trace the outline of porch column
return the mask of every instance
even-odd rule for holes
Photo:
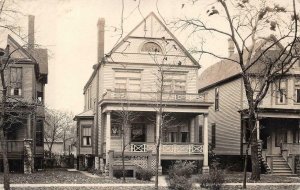
[[[194,119],[193,117],[190,121],[190,142],[193,143],[195,142],[195,130]]]
[[[27,119],[27,124],[26,133],[27,131],[26,135],[26,139],[31,139],[31,124],[32,126],[31,118],[31,114],[28,114]]]
[[[111,142],[110,144],[111,140],[111,112],[106,112],[106,162],[108,162],[109,158],[109,152],[111,145],[110,147]]]
[[[203,152],[204,156],[202,172],[203,174],[208,173],[209,173],[208,158],[208,114],[203,114],[204,121],[203,126]]]
[[[156,143],[158,143],[158,140],[160,136],[160,129],[159,131],[160,127],[159,124],[161,119],[161,115],[157,112],[156,117]],[[162,174],[161,159],[161,146],[162,140],[160,139],[159,153],[158,157],[159,169],[158,167],[159,173],[160,174]]]
[[[260,138],[260,122],[258,118],[256,122],[257,135],[257,139],[259,142]]]

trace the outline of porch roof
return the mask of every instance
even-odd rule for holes
[[[300,120],[300,109],[293,109],[275,108],[260,108],[258,111],[258,117],[263,118],[299,118]],[[244,109],[246,110],[241,110],[240,113],[241,113],[243,118],[247,118],[248,109]]]
[[[79,118],[90,118],[94,117],[94,113],[92,109],[85,111],[76,115],[74,118],[74,120],[78,119]]]
[[[164,112],[177,113],[190,113],[203,114],[208,113],[208,109],[212,104],[213,103],[205,102],[194,102],[163,102],[163,110]],[[127,105],[128,103],[128,111],[133,111],[152,112],[156,112],[158,109],[157,102],[152,102],[134,101],[126,102]],[[120,105],[120,101],[112,100],[106,100],[108,101],[104,101],[101,103],[102,107],[102,111],[103,113],[109,111],[118,111],[123,110],[122,105],[121,103]]]

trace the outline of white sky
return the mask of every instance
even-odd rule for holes
[[[105,44],[105,53],[107,53],[115,44],[119,36],[111,26],[120,27],[122,4],[122,0],[17,0],[17,7],[24,15],[19,17],[20,24],[27,34],[27,15],[31,14],[35,16],[35,32],[36,43],[48,49],[50,53],[48,83],[46,86],[46,103],[49,107],[71,111],[76,114],[83,110],[83,88],[92,72],[92,65],[96,64],[97,54],[97,21],[99,17],[104,17],[106,21]],[[158,15],[156,5],[156,0],[140,0],[140,7],[141,15],[137,7],[139,0],[125,0],[124,9],[124,29],[126,34],[136,26],[143,18],[141,14],[145,17],[152,11]],[[201,10],[198,3],[196,7],[188,0],[158,0],[159,11],[167,21],[181,17],[190,16],[198,17]],[[215,37],[205,46],[225,56],[227,55],[227,40]],[[188,49],[197,45],[194,39],[188,37],[185,31],[175,31],[171,29],[178,38],[181,43]],[[199,62],[205,68],[215,62],[215,59],[206,57]],[[201,5],[204,13],[208,6],[204,5],[206,1],[200,0]]]

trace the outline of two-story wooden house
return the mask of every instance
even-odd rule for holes
[[[105,56],[103,52],[104,42],[104,20],[100,19],[98,23],[98,53],[99,63],[95,65],[93,73],[84,88],[85,105],[84,112],[76,116],[78,133],[78,152],[80,165],[93,166],[102,169],[103,163],[110,163],[110,166],[114,167],[122,149],[122,131],[126,135],[126,157],[128,165],[154,168],[155,163],[155,146],[156,140],[160,134],[158,125],[159,115],[158,106],[162,105],[163,112],[173,119],[162,130],[159,164],[164,168],[173,160],[193,160],[198,162],[204,169],[208,169],[207,136],[207,118],[208,108],[212,103],[208,102],[205,96],[197,94],[197,76],[199,65],[176,38],[158,18],[154,13],[151,13],[143,20]],[[137,117],[128,124],[130,129],[125,131],[118,122],[119,112],[125,109]],[[204,123],[199,123],[198,115],[204,115]]]
[[[7,46],[1,59],[2,64],[8,63],[5,72],[6,83],[8,90],[7,95],[5,127],[5,133],[7,140],[7,152],[10,170],[15,171],[23,171],[26,173],[31,173],[33,169],[37,169],[42,167],[44,155],[43,141],[44,109],[45,83],[47,85],[48,65],[47,49],[36,48],[34,44],[34,16],[29,16],[28,44],[22,45],[9,35],[7,39]],[[2,152],[0,155],[2,161]]]
[[[295,172],[295,156],[299,156],[300,151],[299,140],[300,116],[300,92],[299,88],[300,76],[300,65],[298,61],[284,76],[272,83],[265,97],[259,105],[258,114],[259,121],[257,123],[257,138],[262,144],[262,161],[268,171],[277,174],[291,174]],[[250,133],[247,129],[247,121],[246,123],[247,114],[242,114],[247,111],[248,107],[240,66],[236,63],[229,60],[222,60],[204,70],[199,79],[199,93],[207,93],[208,97],[215,100],[213,106],[209,108],[209,140],[217,155],[221,156],[224,160],[229,160],[238,162],[245,151],[246,147],[246,143]],[[258,62],[248,71],[253,73],[252,83],[254,91],[259,88],[259,79],[255,74],[261,72],[261,68],[262,62]],[[257,47],[254,52],[261,52],[259,50],[269,46],[263,45],[278,42],[272,35],[267,41],[261,41],[255,45]],[[234,46],[229,39],[229,59],[238,60],[237,54],[234,54]],[[268,51],[275,51],[280,50],[280,43]]]

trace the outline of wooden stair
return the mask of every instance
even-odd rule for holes
[[[287,162],[281,155],[275,156],[273,156],[273,164],[272,162],[273,170],[273,175],[293,175],[292,171]]]

